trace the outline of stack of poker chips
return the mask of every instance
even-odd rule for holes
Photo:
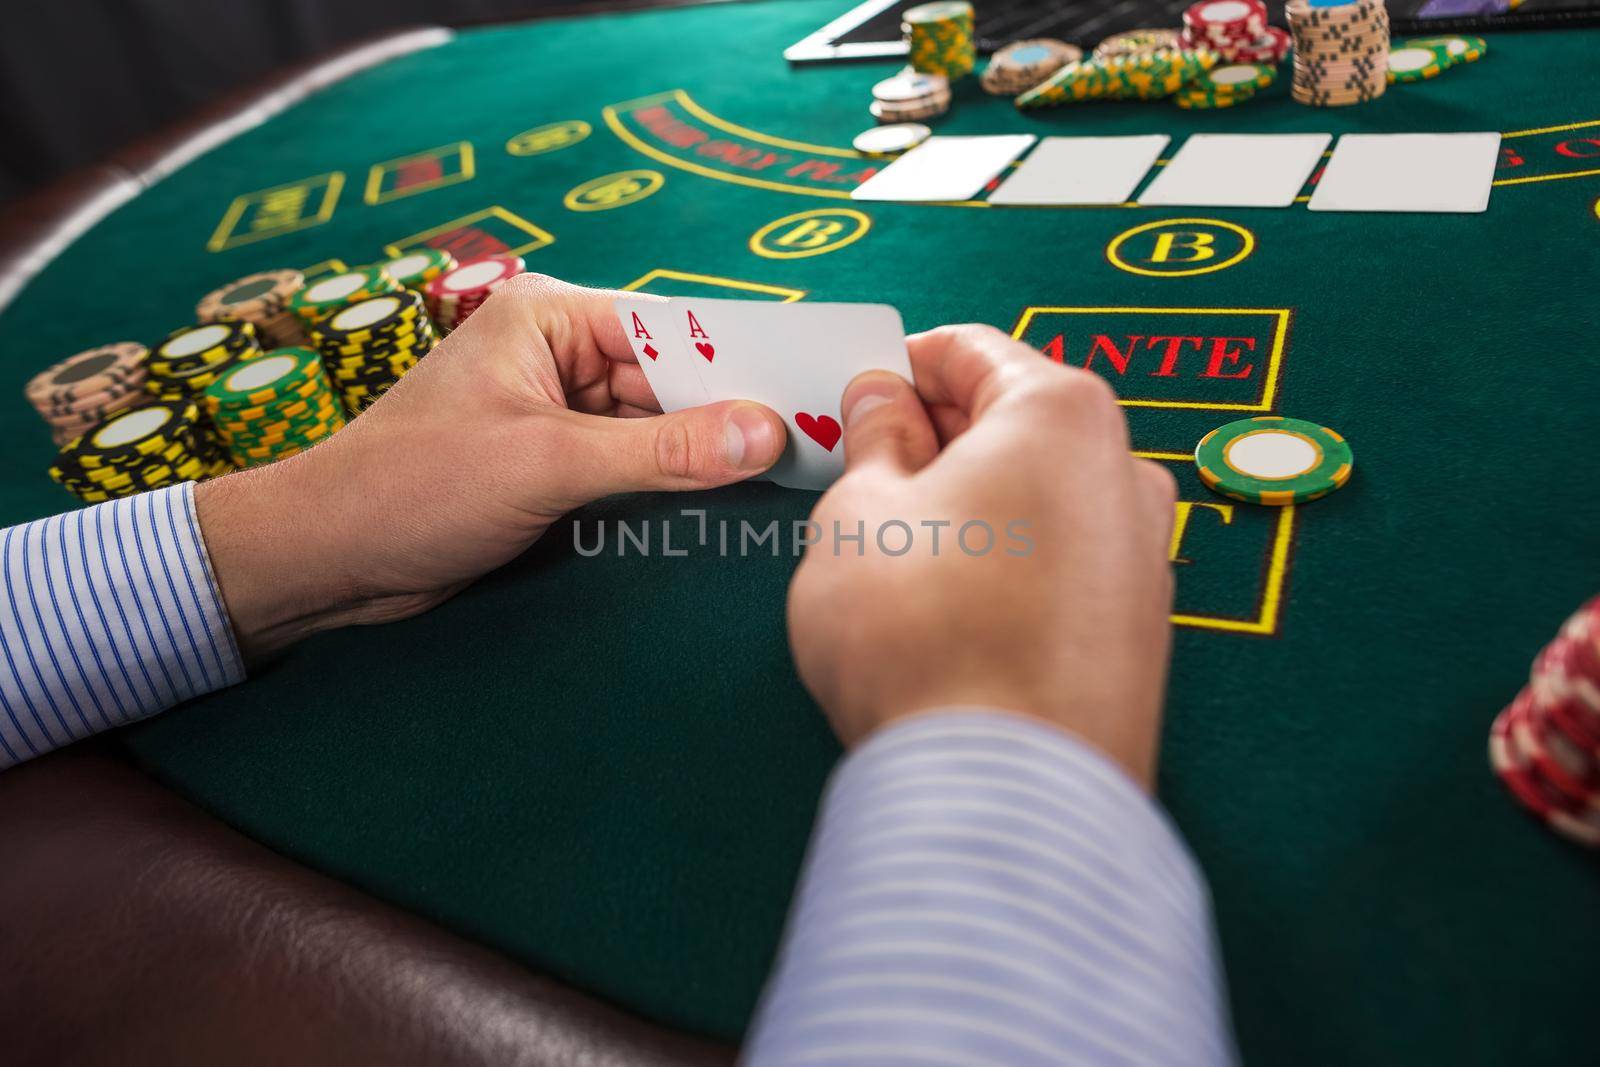
[[[993,95],[1015,96],[1039,85],[1067,64],[1083,59],[1082,49],[1055,39],[1035,39],[1014,42],[1002,48],[992,56],[980,80],[981,88]]]
[[[1389,84],[1415,82],[1435,78],[1455,65],[1474,62],[1487,52],[1486,42],[1480,37],[1441,37],[1406,40],[1400,46],[1391,48],[1388,55],[1387,80]]]
[[[1515,798],[1558,835],[1591,848],[1600,848],[1600,596],[1581,606],[1533,661],[1529,682],[1493,722],[1488,742],[1491,767]]]
[[[1267,25],[1267,8],[1261,0],[1202,0],[1186,9],[1182,17],[1183,28],[1180,32],[1179,46],[1185,49],[1205,49],[1218,53],[1225,61],[1276,65],[1284,59],[1290,49],[1291,37],[1283,29]]]
[[[309,335],[320,323],[348,304],[386,293],[398,292],[402,287],[380,266],[375,265],[322,278],[303,287],[294,294],[290,301],[290,309]]]
[[[153,349],[147,359],[148,373],[145,383],[146,391],[160,400],[179,402],[194,400],[232,363],[259,355],[261,351],[254,326],[244,321],[230,320],[179,328]]]
[[[262,346],[279,347],[304,343],[305,338],[298,319],[289,309],[291,298],[305,285],[301,271],[285,269],[248,275],[208,293],[197,305],[196,313],[199,323],[214,323],[228,320],[252,323]]]
[[[1218,58],[1215,52],[1200,51],[1163,51],[1118,57],[1102,61],[1091,58],[1068,64],[1042,84],[1016,98],[1015,105],[1025,110],[1091,100],[1149,100],[1169,97],[1197,80],[1216,65]]]
[[[1235,63],[1216,67],[1200,76],[1173,97],[1175,104],[1183,109],[1215,109],[1232,107],[1252,99],[1258,91],[1271,85],[1276,79],[1277,69],[1276,65]]]
[[[1145,54],[1152,52],[1180,49],[1181,34],[1178,30],[1164,29],[1140,29],[1114,34],[1100,41],[1093,50],[1093,59],[1108,60],[1121,56]]]
[[[204,392],[206,410],[221,444],[236,465],[246,468],[295,455],[346,425],[344,411],[317,351],[303,347],[278,348],[229,369]]]
[[[965,0],[938,0],[910,8],[903,13],[902,30],[908,49],[910,67],[917,72],[939,75],[953,82],[973,71],[976,60],[973,6]]]
[[[355,414],[369,406],[425,355],[436,344],[436,335],[421,295],[412,290],[402,290],[347,305],[317,326],[312,334],[323,361],[349,412]]]
[[[948,80],[941,75],[920,73],[908,68],[875,84],[872,90],[873,100],[869,108],[871,114],[881,124],[914,123],[947,113],[951,102],[951,92]]]
[[[1388,84],[1389,22],[1383,0],[1357,0],[1334,7],[1313,6],[1309,0],[1289,0],[1285,10],[1294,41],[1293,97],[1298,103],[1320,107],[1338,107],[1368,102],[1382,96]]]
[[[105,419],[149,400],[144,388],[147,351],[146,346],[133,342],[119,342],[78,353],[36,375],[25,387],[26,396],[51,428],[54,441],[58,447],[79,436]]]
[[[113,416],[62,448],[49,472],[52,478],[82,500],[94,503],[223,473],[233,468],[221,455],[202,424],[198,406],[192,401],[172,403],[160,401]]]
[[[465,262],[430,281],[423,289],[428,311],[441,330],[448,331],[459,327],[493,292],[510,279],[525,270],[524,260],[518,256],[497,254],[484,256]]]
[[[445,250],[426,247],[381,262],[379,266],[402,287],[421,291],[428,283],[459,265],[453,255]]]

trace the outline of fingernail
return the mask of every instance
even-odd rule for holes
[[[725,444],[727,461],[734,467],[740,469],[763,469],[772,463],[778,448],[772,421],[752,405],[741,405],[730,412],[725,427]]]
[[[879,393],[868,393],[855,400],[845,414],[845,423],[848,427],[869,412],[889,403],[889,397]]]

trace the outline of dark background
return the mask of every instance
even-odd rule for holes
[[[278,69],[374,34],[420,25],[463,26],[582,9],[664,5],[566,0],[4,0],[0,47],[0,201],[6,201],[140,137]]]

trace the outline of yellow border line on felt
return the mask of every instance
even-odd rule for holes
[[[206,245],[208,252],[218,252],[253,242],[294,232],[324,223],[332,217],[346,178],[342,171],[333,171],[238,195],[233,200]],[[314,216],[302,216],[294,225],[237,237],[232,231],[253,199],[284,189],[305,187],[326,179],[322,204]]]
[[[1270,636],[1277,632],[1295,522],[1296,505],[1285,505],[1278,509],[1277,526],[1272,538],[1272,544],[1256,619],[1242,619],[1186,614],[1171,614],[1170,621],[1174,625],[1231,632]],[[1134,451],[1136,457],[1163,462],[1193,462],[1191,454],[1144,451]]]
[[[1254,404],[1213,403],[1189,401],[1117,400],[1119,405],[1127,407],[1187,410],[1271,412],[1275,403],[1291,309],[1267,308],[1206,308],[1184,307],[1161,308],[1143,307],[1064,307],[1026,306],[1011,333],[1012,338],[1020,341],[1034,317],[1041,314],[1088,314],[1141,313],[1269,315],[1277,320],[1261,400]]]
[[[487,218],[496,218],[530,236],[543,239],[508,250],[506,255],[520,255],[556,243],[556,237],[533,223],[498,205],[488,207],[408,236],[384,246],[385,253],[394,258],[405,254],[405,249],[417,243],[425,243],[428,238],[437,234],[464,227]]]
[[[660,278],[696,283],[745,291],[758,292],[785,297],[780,303],[790,303],[800,301],[807,291],[716,276],[656,268],[621,288],[625,291],[638,291],[651,281]]]
[[[364,202],[369,205],[376,205],[470,180],[475,176],[475,154],[471,142],[465,140],[373,164],[370,168],[364,194]],[[382,176],[400,165],[421,159],[445,159],[453,149],[461,159],[461,170],[455,174],[385,193],[381,192]]]

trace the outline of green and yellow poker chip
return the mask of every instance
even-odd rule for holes
[[[1277,416],[1263,416],[1230,423],[1209,432],[1196,446],[1195,460],[1199,475],[1208,488],[1222,495],[1243,502],[1280,506],[1316,500],[1345,485],[1353,470],[1353,456],[1347,441],[1334,430],[1316,423]]]
[[[1408,44],[1390,49],[1389,53],[1387,79],[1390,84],[1415,82],[1435,78],[1455,63],[1446,45],[1438,44]]]

